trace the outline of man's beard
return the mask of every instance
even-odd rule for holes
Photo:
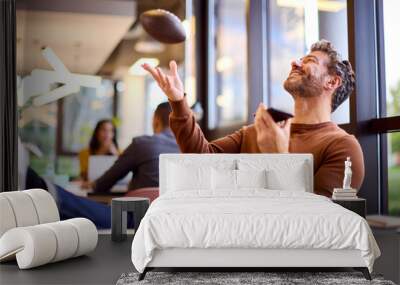
[[[318,78],[312,75],[306,75],[301,73],[296,76],[289,76],[284,82],[283,86],[285,90],[289,92],[293,97],[299,96],[304,98],[311,97],[315,97],[321,95],[323,91],[322,82],[322,78]]]

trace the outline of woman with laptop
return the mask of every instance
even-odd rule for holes
[[[115,156],[120,154],[116,137],[116,128],[112,120],[108,119],[104,119],[99,121],[96,125],[89,143],[89,147],[84,149],[80,151],[79,155],[80,167],[80,175],[82,180],[86,181],[88,180],[89,158],[92,155],[108,155]]]

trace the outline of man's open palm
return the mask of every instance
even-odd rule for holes
[[[170,61],[169,65],[170,67],[170,75],[164,74],[159,67],[155,68],[152,67],[146,63],[142,65],[145,70],[149,72],[156,81],[164,93],[165,93],[169,100],[174,101],[178,101],[184,98],[184,90],[182,82],[179,77],[177,69],[177,65],[175,61]]]

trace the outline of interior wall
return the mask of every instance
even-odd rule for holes
[[[121,149],[125,149],[131,142],[133,137],[145,134],[145,86],[145,81],[143,76],[135,76],[127,75],[123,78],[124,90],[119,102],[119,117],[121,121],[118,134],[118,142]]]

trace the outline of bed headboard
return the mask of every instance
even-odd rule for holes
[[[251,169],[263,168],[273,170],[283,174],[284,179],[290,179],[290,174],[297,167],[297,176],[300,175],[305,182],[305,191],[309,192],[313,192],[313,158],[312,154],[161,154],[159,161],[159,182],[160,196],[168,191],[168,179],[172,178],[168,175],[168,171],[171,171],[171,165],[181,164],[191,166],[212,166],[221,167],[221,165],[228,166],[232,169],[240,169],[244,168]],[[298,167],[300,165],[303,167]]]

